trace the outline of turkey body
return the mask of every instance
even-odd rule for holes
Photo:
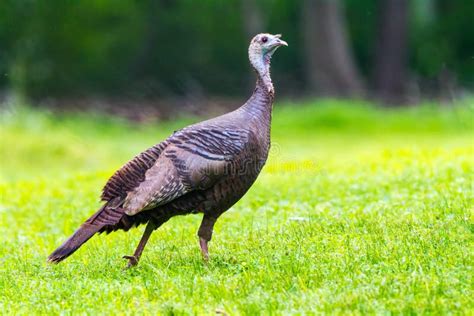
[[[121,217],[117,223],[113,222],[113,213],[111,223],[106,216],[99,216],[92,221],[105,224],[101,231],[110,232],[118,229],[129,230],[131,227],[146,223],[151,220],[159,224],[176,215],[185,215],[191,213],[200,213],[216,219],[238,201],[248,190],[257,178],[267,159],[270,146],[271,113],[267,109],[272,106],[273,96],[261,87],[257,87],[251,99],[239,109],[213,119],[189,126],[172,134],[168,139],[140,154],[114,174],[103,189],[102,199],[113,206],[111,210]],[[180,181],[162,181],[171,174]],[[168,198],[162,201],[156,196],[161,193]],[[150,167],[146,166],[145,157],[150,157]],[[165,173],[164,177],[160,177],[160,172]],[[135,175],[138,181],[132,181]],[[136,185],[130,187],[131,182]]]
[[[101,198],[105,203],[95,214],[83,223],[77,231],[48,257],[49,262],[57,263],[68,257],[90,238],[97,233],[127,230],[141,224],[147,224],[144,234],[133,256],[125,256],[129,261],[129,266],[136,265],[152,232],[172,217],[192,213],[204,213],[203,219],[198,232],[202,254],[207,261],[208,255],[208,243],[211,239],[214,225],[219,216],[237,202],[248,190],[257,178],[267,159],[270,147],[270,137],[271,117],[274,92],[269,70],[271,56],[278,46],[286,45],[279,35],[259,34],[252,41],[249,48],[249,59],[257,74],[257,83],[254,92],[247,102],[236,110],[221,116],[189,126],[175,132],[165,140],[143,152],[127,163],[110,178],[103,189]]]

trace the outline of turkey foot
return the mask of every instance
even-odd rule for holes
[[[150,236],[153,231],[157,226],[154,222],[149,222],[146,227],[143,235],[137,247],[133,256],[123,256],[124,259],[128,259],[129,261],[127,268],[135,267],[138,263],[145,246]]]
[[[125,259],[128,259],[129,261],[127,267],[128,268],[130,268],[136,266],[138,264],[139,258],[138,258],[135,256],[130,256],[126,255],[122,257]]]

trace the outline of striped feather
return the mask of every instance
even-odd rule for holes
[[[132,191],[135,188],[144,180],[146,171],[153,166],[156,161],[167,144],[165,141],[150,148],[144,152],[138,155],[113,174],[104,187],[101,197],[102,201],[109,201],[117,197],[125,198],[128,192]]]

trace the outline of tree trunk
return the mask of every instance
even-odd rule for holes
[[[242,23],[244,31],[247,38],[248,43],[256,34],[266,32],[264,28],[265,23],[263,19],[262,13],[259,6],[257,2],[253,0],[240,0],[243,23]],[[249,73],[245,84],[248,90],[254,89],[255,81],[255,73],[249,69]]]
[[[407,57],[408,7],[408,0],[381,0],[378,15],[379,19],[374,66],[373,81],[375,96],[388,104],[394,104],[402,102],[406,97],[407,73],[406,69]]]
[[[259,33],[265,32],[264,27],[264,23],[262,15],[259,7],[256,1],[252,0],[241,0],[241,4],[244,30],[249,40],[254,36]]]
[[[363,84],[354,62],[349,46],[347,38],[345,20],[342,14],[340,1],[336,0],[305,0],[302,7],[304,46],[305,44],[306,71],[306,75],[311,94],[316,94],[325,96],[348,97],[362,95],[364,91]]]

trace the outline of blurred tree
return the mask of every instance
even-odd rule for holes
[[[42,98],[66,95],[93,94],[109,90],[124,83],[124,79],[120,74],[128,63],[130,54],[137,45],[138,33],[141,27],[140,13],[132,2],[124,1],[113,5],[114,0],[89,0],[82,2],[73,2],[57,0],[44,1],[7,0],[1,2],[4,10],[0,10],[5,15],[1,17],[0,39],[7,47],[6,62],[8,71],[11,76],[10,84],[16,89],[32,97]]]
[[[424,95],[437,96],[441,94],[446,98],[451,98],[463,88],[474,88],[474,27],[472,27],[474,19],[474,0],[459,0],[455,1],[443,0],[426,0],[412,7],[410,30],[410,71],[418,77],[420,88],[424,93]]]
[[[141,2],[141,10],[143,13],[143,30],[140,37],[141,39],[130,65],[130,70],[133,75],[138,77],[144,74],[146,69],[151,62],[153,53],[156,48],[158,37],[158,29],[156,26],[156,20],[160,18],[160,5],[163,5],[164,0],[146,0]]]
[[[266,24],[258,2],[253,0],[240,0],[242,9],[243,28],[246,36],[249,40],[259,33],[266,32],[265,26]],[[253,72],[249,66],[249,72],[252,72],[249,74],[248,87],[250,88],[254,86],[255,76]]]
[[[305,0],[302,8],[304,41],[308,84],[313,94],[329,96],[341,96],[345,97],[354,96],[360,96],[363,92],[363,84],[354,62],[347,39],[345,20],[341,11],[341,3],[336,0]]]
[[[91,0],[75,1],[53,0],[0,0],[0,92],[11,90],[38,99],[62,97],[73,98],[80,96],[115,96],[119,98],[140,99],[209,95],[242,96],[248,92],[249,69],[246,52],[249,38],[258,32],[282,33],[291,46],[281,51],[273,68],[278,93],[298,96],[309,90],[310,94],[348,97],[364,93],[364,78],[371,78],[371,89],[385,99],[397,98],[405,93],[406,83],[421,96],[453,96],[466,89],[474,88],[474,0],[379,0],[257,0],[204,0],[200,1],[188,0]]]
[[[407,54],[408,8],[408,0],[379,0],[378,23],[378,31],[375,52],[373,83],[375,96],[388,104],[398,103],[404,100],[407,83]]]
[[[243,28],[245,32],[247,37],[250,39],[256,34],[267,31],[264,28],[265,23],[264,18],[260,9],[259,3],[253,0],[240,0],[241,2],[243,22]]]

